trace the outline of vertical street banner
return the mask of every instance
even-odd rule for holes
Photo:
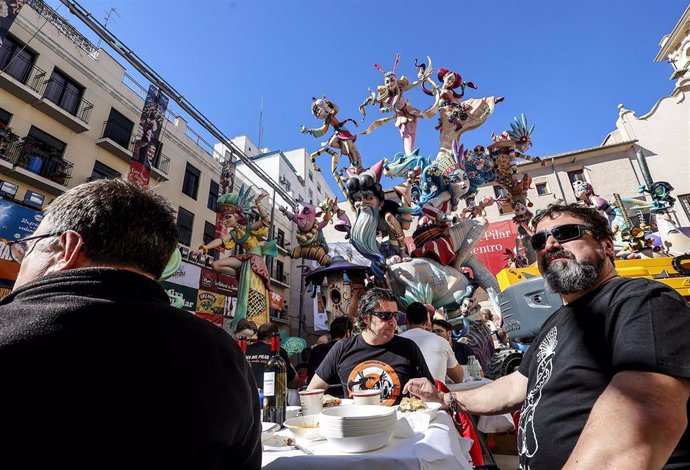
[[[10,28],[22,8],[26,3],[30,3],[32,0],[0,0],[0,47],[7,36]]]
[[[148,187],[151,168],[157,163],[155,159],[159,156],[158,150],[160,146],[160,135],[169,99],[156,86],[150,85],[140,119],[136,140],[134,144],[128,180],[141,186]]]
[[[236,169],[236,163],[230,153],[228,152],[223,163],[221,170],[221,174],[219,186],[219,196],[231,193],[234,188],[234,184]],[[215,230],[215,238],[221,238],[226,235],[226,229],[224,215],[220,210],[216,215]],[[225,248],[221,246],[216,249],[220,252],[224,252]]]
[[[31,236],[37,228],[43,217],[42,213],[0,198],[0,298],[7,294],[11,289],[17,276],[19,268],[19,264],[12,259],[8,242]]]

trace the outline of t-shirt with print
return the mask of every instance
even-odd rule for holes
[[[271,346],[263,342],[259,341],[247,347],[246,359],[250,364],[256,382],[257,388],[262,389],[263,387],[263,378],[265,366],[271,356]],[[286,363],[287,375],[288,382],[290,382],[296,377],[296,372],[289,360],[289,357],[286,351],[281,347],[280,350],[280,355]]]
[[[687,339],[687,333],[690,329],[690,305],[674,291],[660,283],[644,279],[629,279],[615,278],[591,293],[561,308],[546,321],[522,362],[519,371],[528,378],[527,396],[521,411],[518,433],[518,449],[521,469],[545,470],[562,468],[572,452],[586,423],[592,408],[615,374],[624,371],[646,371],[686,378],[690,377],[690,343]],[[690,468],[690,429],[686,429],[672,456],[663,469]],[[621,423],[612,422],[609,429],[612,434]]]
[[[409,379],[423,377],[433,380],[419,347],[411,340],[395,336],[387,343],[377,346],[369,345],[360,334],[337,342],[316,371],[316,375],[327,383],[332,383],[334,379],[339,378],[345,391],[352,397],[352,391],[377,389],[381,389],[382,404],[387,406],[398,404],[402,397],[402,390]]]

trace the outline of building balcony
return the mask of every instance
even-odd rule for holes
[[[0,136],[0,171],[28,184],[54,195],[59,195],[65,192],[71,175],[74,164],[59,156],[35,147],[14,135],[7,137]]]
[[[51,79],[43,82],[40,89],[42,91],[40,100],[32,103],[35,108],[50,116],[54,119],[75,132],[80,133],[91,130],[88,124],[93,106],[90,102],[80,96],[61,89],[61,85]]]
[[[102,148],[126,162],[130,163],[132,156],[132,146],[130,143],[131,131],[124,128],[114,121],[105,121],[103,124],[103,130],[100,138],[94,143]]]
[[[150,171],[152,176],[159,181],[169,181],[169,172],[170,158],[165,155],[161,153],[155,159],[152,166]]]
[[[283,274],[275,273],[271,275],[271,281],[276,283],[284,287],[289,288],[290,288],[289,279],[289,275],[284,273]]]
[[[25,58],[15,55],[11,63],[6,66],[0,74],[0,86],[11,94],[25,102],[33,104],[42,98],[40,91],[46,76],[46,72],[35,65],[26,62]],[[5,44],[0,47],[7,47]]]

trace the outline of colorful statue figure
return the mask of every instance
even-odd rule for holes
[[[440,133],[440,140],[439,153],[451,153],[453,143],[457,143],[463,133],[477,128],[483,124],[493,112],[496,104],[504,100],[504,97],[489,97],[478,99],[472,99],[462,100],[467,87],[477,89],[474,83],[464,81],[459,73],[441,67],[436,76],[442,84],[438,88],[430,79],[425,80],[433,85],[433,90],[428,90],[422,82],[422,91],[431,96],[437,95],[439,99],[438,106],[439,116],[436,128]],[[420,73],[424,73],[425,67],[422,63],[419,67]]]
[[[293,249],[291,255],[292,259],[298,259],[302,258],[316,261],[322,266],[330,266],[331,260],[328,254],[329,249],[323,233],[323,228],[333,219],[333,214],[337,209],[337,204],[335,200],[328,199],[318,207],[322,210],[318,213],[315,207],[312,203],[299,202],[294,213],[287,212],[285,207],[278,208],[286,217],[297,225],[298,232],[296,236],[297,240],[299,246]],[[322,218],[319,223],[315,223],[320,216]]]
[[[585,181],[577,180],[572,184],[576,198],[579,202],[587,207],[593,207],[605,214],[609,221],[609,223],[620,242],[622,232],[631,230],[632,222],[626,221],[627,215],[623,214],[622,205],[623,198],[620,198],[621,207],[616,203],[610,202],[596,194],[591,184]]]
[[[401,257],[407,256],[407,250],[404,239],[404,234],[399,217],[412,210],[394,201],[386,199],[380,182],[383,169],[383,159],[369,169],[352,178],[347,181],[348,193],[356,209],[356,217],[350,232],[350,241],[357,251],[372,262],[371,268],[377,278],[381,278],[386,269],[386,259],[396,256]],[[387,245],[380,245],[377,241],[377,235],[379,231],[389,238]]]
[[[406,155],[412,152],[415,147],[417,124],[417,118],[428,118],[435,114],[435,105],[423,112],[411,106],[404,96],[404,92],[408,91],[428,79],[433,70],[430,58],[428,68],[417,81],[411,83],[407,77],[403,76],[398,80],[396,73],[400,58],[400,54],[398,52],[392,71],[386,72],[379,64],[374,64],[375,68],[384,74],[384,84],[377,87],[377,94],[370,90],[371,94],[359,107],[361,113],[366,117],[365,106],[378,104],[381,112],[386,113],[393,112],[394,116],[378,119],[360,134],[367,135],[388,122],[395,120],[395,125],[399,130]]]
[[[530,127],[527,122],[525,115],[521,114],[521,119],[515,118],[510,131],[505,131],[498,136],[492,134],[493,143],[487,147],[493,160],[497,175],[496,182],[510,192],[512,186],[517,183],[519,179],[516,175],[516,169],[517,159],[522,159],[537,162],[542,162],[539,158],[526,155],[524,153],[532,144],[531,135],[534,129],[534,124]]]
[[[496,173],[493,160],[491,156],[482,145],[478,145],[472,150],[466,150],[464,157],[464,165],[467,176],[470,183],[470,187],[465,197],[470,197],[475,195],[479,187],[483,184],[496,181]]]
[[[231,256],[214,261],[211,268],[221,273],[237,277],[239,287],[237,304],[232,329],[241,318],[249,318],[259,325],[269,321],[269,274],[263,256],[277,256],[277,245],[275,239],[263,244],[262,239],[268,234],[269,222],[268,212],[259,202],[267,196],[264,192],[253,198],[250,193],[251,189],[242,186],[237,194],[225,194],[218,198],[218,206],[224,217],[227,233],[220,238],[198,248],[205,254],[211,249],[222,246],[227,250],[233,250],[239,246],[243,248],[245,253]],[[255,214],[254,208],[260,219],[255,222],[251,221]]]
[[[313,98],[311,109],[314,116],[324,122],[321,128],[307,129],[303,124],[299,131],[303,133],[308,133],[317,138],[321,137],[326,134],[332,126],[334,132],[323,145],[321,149],[311,154],[312,167],[316,171],[322,171],[316,164],[316,158],[324,152],[331,154],[332,158],[331,170],[333,175],[345,196],[347,196],[337,169],[338,155],[333,149],[339,150],[340,154],[348,157],[350,165],[345,171],[347,177],[357,174],[363,170],[361,156],[355,144],[356,135],[351,134],[344,126],[349,120],[357,127],[357,122],[352,119],[338,120],[337,115],[339,109],[337,105],[324,96],[319,99]]]

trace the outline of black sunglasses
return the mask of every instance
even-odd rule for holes
[[[392,319],[393,318],[397,317],[397,311],[384,311],[382,312],[372,312],[371,315],[373,315],[379,318],[384,321],[388,321]]]
[[[538,250],[544,249],[549,235],[553,236],[557,242],[562,243],[580,238],[584,235],[584,230],[592,231],[594,229],[590,226],[577,224],[564,224],[545,231],[538,232],[532,235],[531,242],[533,249]]]

